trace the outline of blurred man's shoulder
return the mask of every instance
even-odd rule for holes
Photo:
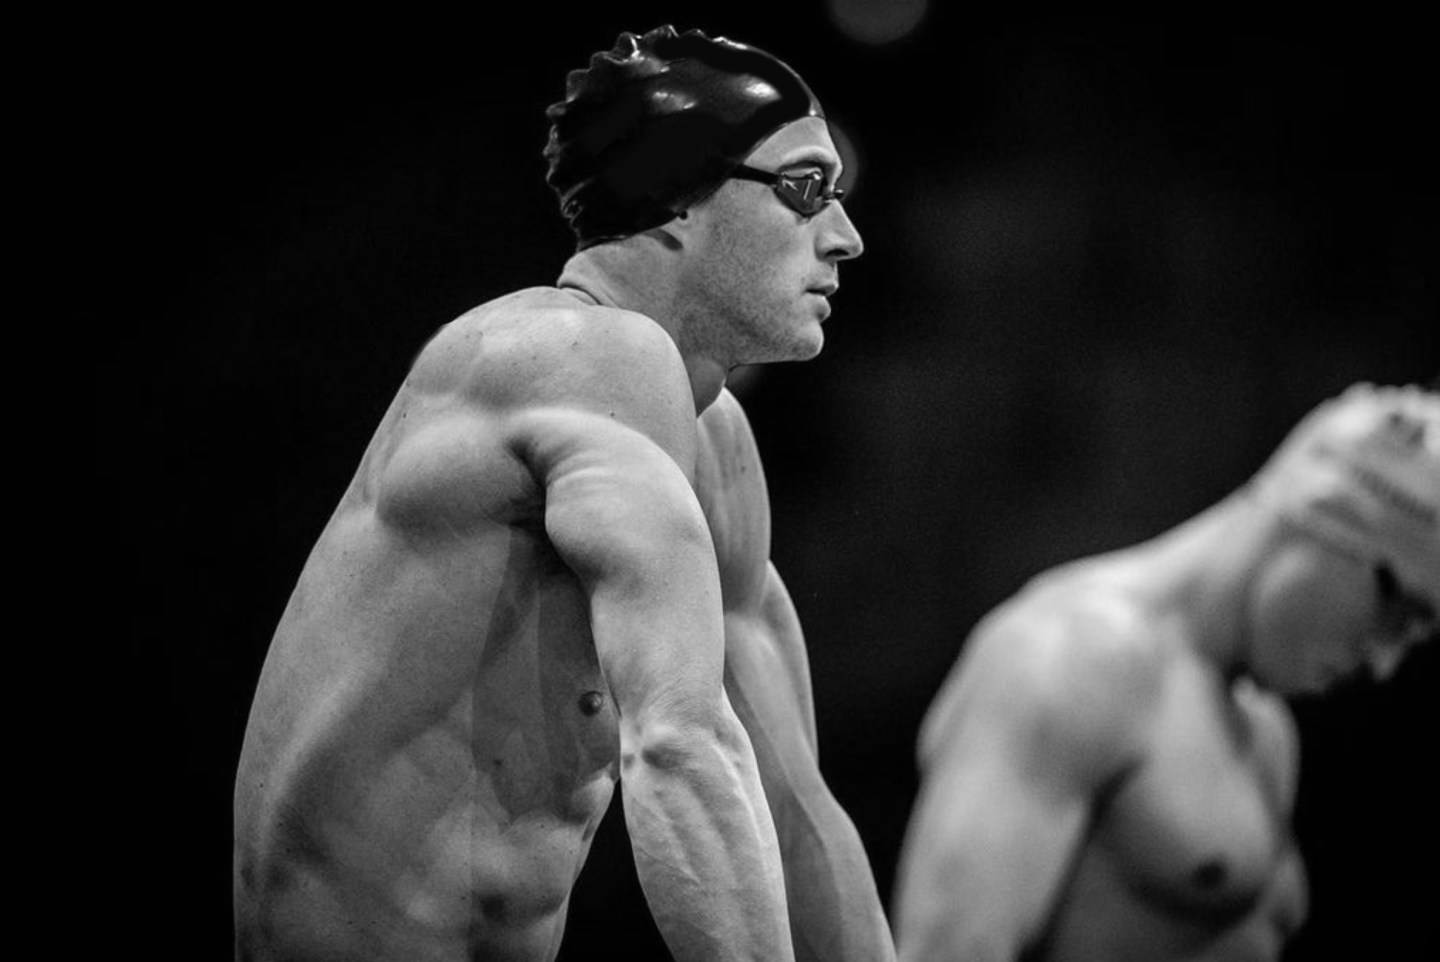
[[[1144,698],[1153,691],[1165,667],[1165,647],[1157,643],[1159,626],[1142,601],[1100,569],[1067,566],[1031,580],[1021,591],[990,613],[976,628],[973,643],[988,648],[1039,683],[1038,692],[1071,693],[1081,689],[1095,692],[1097,697]]]

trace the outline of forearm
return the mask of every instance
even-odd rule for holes
[[[855,826],[827,789],[807,796],[772,794],[772,810],[778,825],[796,959],[805,962],[876,962],[895,958],[891,934],[880,902],[871,867]]]
[[[701,960],[748,960],[762,962],[793,960],[778,842],[747,737],[732,713],[726,711],[716,731],[672,728],[638,735],[623,752],[621,781],[627,824],[635,853],[639,878],[659,927],[678,962]]]
[[[869,962],[894,958],[892,940],[871,868],[858,832],[825,783],[816,758],[807,668],[797,619],[777,577],[772,577],[767,603],[759,617],[733,611],[726,616],[726,688],[735,709],[750,735],[781,846],[796,958],[842,962]]]

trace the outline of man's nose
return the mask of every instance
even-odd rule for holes
[[[863,241],[858,231],[841,203],[832,201],[820,215],[823,219],[818,240],[821,259],[830,262],[852,259],[861,255],[864,249]]]

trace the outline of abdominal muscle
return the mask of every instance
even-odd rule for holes
[[[600,680],[581,589],[537,537],[505,526],[443,546],[396,545],[368,511],[337,517],[315,551],[282,622],[261,679],[241,761],[236,797],[236,915],[238,959],[550,960],[559,946],[569,895],[614,787],[618,744],[615,716]]]

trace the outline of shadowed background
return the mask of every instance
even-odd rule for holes
[[[121,834],[143,877],[144,916],[177,958],[227,958],[230,951],[230,798],[243,728],[264,651],[298,573],[415,353],[437,327],[475,304],[519,287],[552,283],[573,245],[543,180],[544,106],[563,95],[563,76],[626,29],[697,27],[768,48],[805,75],[839,129],[854,177],[848,206],[869,249],[844,269],[824,352],[815,362],[746,371],[735,382],[764,454],[774,508],[774,558],[797,604],[811,651],[823,770],[864,837],[886,904],[916,782],[912,744],[921,716],[977,618],[1047,566],[1144,539],[1193,515],[1242,483],[1304,412],[1354,381],[1420,381],[1437,375],[1436,212],[1425,30],[1394,20],[1276,26],[1217,21],[981,17],[939,2],[733,4],[591,4],[608,12],[535,10],[492,22],[320,18],[252,8],[190,24],[126,22],[120,42],[95,59],[94,148],[111,160],[99,181],[97,231],[117,271],[101,321],[118,392],[99,397],[100,452],[125,506],[115,536],[123,546],[126,733],[114,784],[135,810]],[[1411,881],[1437,864],[1433,753],[1437,652],[1418,653],[1383,694],[1359,685],[1323,705],[1298,705],[1305,745],[1297,830],[1312,876],[1312,920],[1287,959],[1416,958],[1437,946],[1432,884]],[[574,901],[562,960],[665,958],[639,892],[616,808],[607,818]]]

